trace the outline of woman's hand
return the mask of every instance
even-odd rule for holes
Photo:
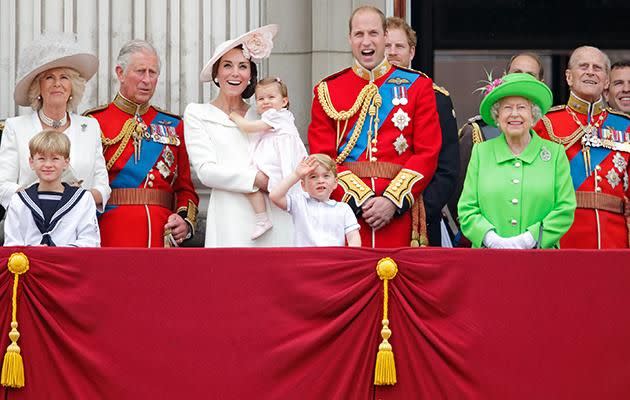
[[[260,171],[258,171],[255,178],[254,185],[256,187],[260,190],[267,192],[268,190],[269,177],[267,175]]]

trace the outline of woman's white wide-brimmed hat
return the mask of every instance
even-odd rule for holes
[[[201,82],[208,82],[212,81],[212,67],[226,52],[242,44],[245,57],[257,61],[269,56],[273,47],[273,37],[277,34],[279,26],[276,24],[270,24],[255,29],[243,34],[235,39],[229,40],[222,43],[217,46],[212,56],[201,71],[200,76]]]
[[[17,105],[29,106],[28,91],[34,79],[43,71],[56,68],[73,68],[87,81],[92,78],[98,68],[98,59],[95,55],[88,53],[81,49],[73,34],[53,34],[44,36],[33,42],[22,52],[18,66],[18,80],[14,92],[14,99]]]

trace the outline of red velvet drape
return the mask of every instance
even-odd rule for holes
[[[499,251],[423,249],[381,250],[337,248],[303,249],[181,249],[145,250],[25,248],[32,268],[20,278],[18,309],[20,344],[25,364],[26,388],[2,390],[7,399],[486,399],[614,399],[630,397],[630,314],[626,309],[630,301],[630,251]],[[390,284],[389,318],[399,383],[392,387],[373,387],[372,381],[382,319],[382,283],[375,273],[376,262],[387,255],[398,263],[399,273]],[[3,353],[8,343],[12,277],[6,269],[7,256],[18,249],[0,248],[0,344]]]

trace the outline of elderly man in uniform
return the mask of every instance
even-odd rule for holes
[[[609,87],[605,89],[604,96],[608,104],[613,110],[620,111],[629,115],[630,115],[630,60],[625,60],[614,63],[611,67]]]
[[[457,206],[462,190],[473,145],[498,136],[500,133],[498,129],[485,123],[479,114],[468,120],[460,129],[458,133],[459,141],[460,169],[454,192],[448,203],[449,216],[453,216],[450,220],[450,226],[454,234],[454,246],[470,247],[470,245],[467,239],[463,238],[459,231],[459,225],[457,221]],[[533,76],[539,80],[544,82],[544,70],[542,62],[539,56],[530,52],[524,52],[513,55],[505,67],[505,74],[514,73],[527,73]]]
[[[459,171],[459,157],[457,127],[453,105],[447,90],[433,83],[433,88],[435,93],[441,131],[442,146],[440,150],[436,172],[424,192],[423,197],[426,213],[428,241],[431,246],[452,247],[442,216],[442,209],[452,195]],[[387,22],[386,53],[388,59],[391,63],[407,68],[411,68],[411,63],[415,53],[417,42],[416,32],[403,19],[396,17],[388,17]]]
[[[316,85],[308,136],[311,153],[326,153],[338,162],[340,186],[333,195],[336,199],[348,202],[360,217],[362,244],[368,247],[396,247],[426,244],[426,237],[421,237],[424,230],[424,211],[419,197],[430,181],[436,168],[441,138],[432,81],[416,71],[391,65],[385,56],[386,28],[385,15],[373,6],[363,6],[354,10],[349,21],[349,39],[354,59],[353,65],[324,79]]]
[[[630,118],[625,114],[611,110],[606,110],[602,94],[609,81],[610,61],[606,54],[594,47],[584,46],[576,49],[571,55],[565,75],[571,93],[567,104],[552,108],[534,128],[540,136],[564,145],[570,164],[571,176],[576,193],[577,207],[573,224],[559,244],[564,248],[627,248],[629,243],[627,219],[628,210],[627,201],[629,185],[630,133]]]
[[[122,47],[118,56],[115,72],[120,83],[119,91],[112,103],[86,112],[98,120],[102,131],[102,140],[112,193],[105,212],[99,219],[102,247],[176,247],[194,234],[198,199],[191,180],[189,162],[184,141],[183,123],[180,117],[159,109],[150,104],[160,73],[160,61],[156,51],[150,43],[140,40],[132,40]]]

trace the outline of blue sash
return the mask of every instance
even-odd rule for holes
[[[116,177],[110,183],[111,189],[120,188],[135,188],[139,187],[155,164],[160,156],[164,148],[164,144],[150,140],[143,139],[139,159],[136,165],[133,154]],[[181,120],[172,116],[158,112],[150,124],[154,124],[170,126],[176,129]],[[105,212],[117,207],[108,205]]]
[[[404,86],[408,90],[410,87],[420,75],[419,74],[396,68],[390,76],[386,78],[384,83],[379,88],[379,93],[382,99],[382,104],[378,111],[379,123],[379,129],[392,111],[395,106],[392,104],[393,94],[393,87],[399,86]],[[368,137],[367,133],[369,128],[369,114],[367,116],[360,135],[354,147],[348,156],[345,161],[357,161],[364,152],[369,144],[367,143]],[[343,151],[354,131],[357,122],[355,122],[346,137],[345,143],[338,150],[339,155]],[[401,79],[401,84],[388,83],[398,78]]]
[[[584,160],[582,152],[578,152],[570,161],[571,175],[574,187],[575,191],[580,187],[588,177],[586,173]],[[606,118],[598,129],[599,137],[602,137],[601,129],[610,129],[623,132],[626,132],[630,125],[630,120],[629,118],[613,114],[608,114]],[[607,158],[610,154],[611,150],[601,147],[590,147],[591,168],[594,168]]]

